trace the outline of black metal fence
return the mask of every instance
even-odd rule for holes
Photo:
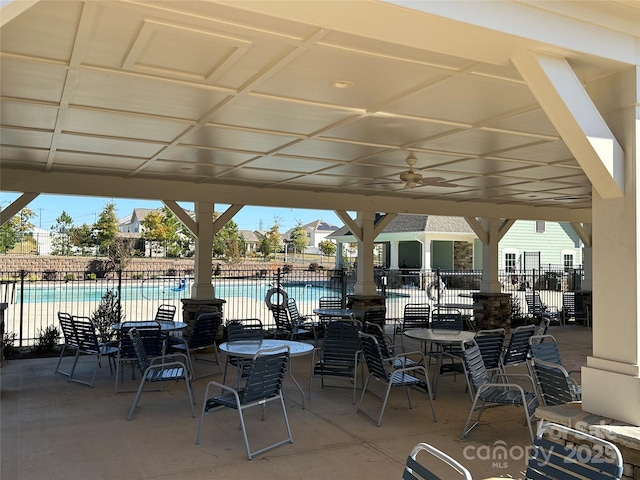
[[[141,320],[152,319],[159,304],[173,304],[182,312],[182,299],[191,298],[192,276],[167,276],[166,272],[140,271],[112,272],[104,275],[81,272],[0,272],[0,301],[9,304],[5,314],[5,333],[15,335],[14,346],[31,345],[43,329],[50,325],[58,325],[57,312],[61,311],[76,315],[91,317],[108,291],[116,292],[120,302],[123,320]],[[322,296],[345,297],[354,293],[357,272],[352,269],[337,270],[319,269],[311,270],[289,269],[282,270],[260,269],[248,268],[227,269],[212,278],[216,298],[224,299],[223,314],[226,320],[245,318],[259,318],[267,325],[274,324],[266,304],[268,293],[274,287],[283,288],[289,296],[295,298],[301,314],[312,315]],[[386,296],[387,318],[401,318],[406,303],[471,303],[469,296],[480,289],[481,271],[439,271],[375,269],[375,280],[378,293]],[[546,270],[542,272],[503,272],[499,275],[503,292],[510,293],[524,305],[524,292],[534,289],[540,291],[543,301],[548,305],[561,307],[561,291],[581,289],[582,271]]]

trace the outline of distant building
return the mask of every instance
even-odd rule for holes
[[[379,249],[378,262],[380,266],[392,269],[399,268],[457,270],[482,270],[482,244],[463,217],[420,215],[401,215],[396,216],[376,239],[375,243]],[[498,269],[503,270],[562,270],[567,271],[582,265],[582,245],[577,235],[568,223],[517,220],[511,227],[499,243]],[[357,251],[349,248],[358,241],[345,225],[328,237],[337,242],[339,247],[338,262],[356,257]]]
[[[240,235],[241,235],[245,242],[246,248],[246,253],[248,254],[257,252],[259,242],[262,236],[258,236],[257,232],[252,231],[248,230],[239,230]]]
[[[320,254],[319,244],[340,228],[322,220],[316,220],[301,226],[306,231],[309,242],[307,247],[304,253]],[[293,227],[283,235],[286,240],[290,240],[290,235],[293,229]]]

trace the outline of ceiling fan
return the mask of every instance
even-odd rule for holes
[[[406,189],[424,186],[457,187],[457,185],[447,181],[442,177],[423,177],[421,173],[414,172],[413,168],[417,161],[416,157],[411,152],[405,161],[409,167],[409,171],[402,172],[399,176],[399,180],[395,181],[375,182],[366,185],[400,184],[404,183],[404,188]]]

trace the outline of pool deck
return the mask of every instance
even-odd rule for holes
[[[349,479],[354,478],[383,479],[400,478],[407,454],[417,442],[427,442],[445,451],[468,467],[474,478],[501,477],[521,478],[525,463],[523,456],[530,441],[521,410],[510,406],[486,410],[480,425],[463,441],[460,434],[471,405],[463,377],[444,376],[439,379],[436,403],[437,422],[433,423],[427,397],[418,391],[412,392],[413,408],[409,410],[404,392],[392,390],[381,427],[357,411],[351,400],[352,390],[348,388],[321,388],[320,380],[314,380],[311,398],[303,410],[299,393],[290,380],[285,380],[285,398],[294,441],[247,461],[236,412],[229,410],[206,418],[201,444],[194,444],[205,387],[209,380],[221,381],[221,374],[194,381],[196,418],[191,417],[183,383],[166,385],[165,392],[145,392],[131,422],[126,420],[134,393],[114,393],[114,381],[104,360],[94,388],[68,382],[64,375],[54,374],[57,358],[6,361],[1,370],[1,478],[63,480],[79,478],[106,479],[182,479],[241,478],[286,480],[313,478]],[[563,330],[554,326],[549,331],[557,338],[567,369],[583,366],[591,352],[591,330],[580,326],[569,326]],[[282,418],[273,403],[267,410],[266,422],[260,422],[259,409],[247,417],[250,440],[254,446],[283,433]],[[292,372],[306,391],[308,387],[311,356],[292,358]],[[373,395],[366,395],[364,407],[374,413],[381,404]],[[80,369],[87,374],[96,358],[84,357],[80,363]],[[211,371],[212,365],[196,362],[196,374]],[[129,377],[125,381],[126,388],[135,388],[138,384]],[[500,457],[503,447],[510,453],[506,458]]]

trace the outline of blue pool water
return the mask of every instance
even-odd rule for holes
[[[117,280],[58,283],[52,284],[48,282],[25,283],[23,303],[80,302],[98,302],[108,289],[117,290]],[[178,300],[184,298],[190,298],[193,279],[182,280],[178,278],[152,279],[140,281],[126,281],[122,283],[122,301],[141,301]],[[232,298],[241,297],[246,299],[263,301],[267,293],[272,287],[271,283],[263,281],[227,281],[221,280],[214,283],[217,298]],[[308,284],[296,282],[285,283],[281,285],[289,296],[294,298],[299,302],[316,302],[321,296],[341,296],[341,290],[328,285]],[[19,284],[17,286],[13,303],[20,303],[22,295]],[[403,294],[387,292],[389,298],[409,296]],[[349,290],[348,294],[354,293]]]
[[[75,302],[98,302],[108,289],[117,290],[117,281],[94,282],[88,281],[50,284],[46,282],[37,284],[25,283],[24,295],[18,284],[15,294],[15,303],[20,303],[21,299],[26,303]],[[121,287],[122,301],[138,301],[175,300],[190,297],[192,280],[180,283],[180,279],[149,280],[132,282],[123,282]],[[257,282],[217,281],[214,285],[217,298],[228,298],[241,297],[253,300],[264,300],[267,291],[273,286],[269,283],[262,281]],[[314,301],[323,296],[339,296],[342,291],[330,287],[306,284],[283,284],[282,288],[292,297],[300,301]]]

